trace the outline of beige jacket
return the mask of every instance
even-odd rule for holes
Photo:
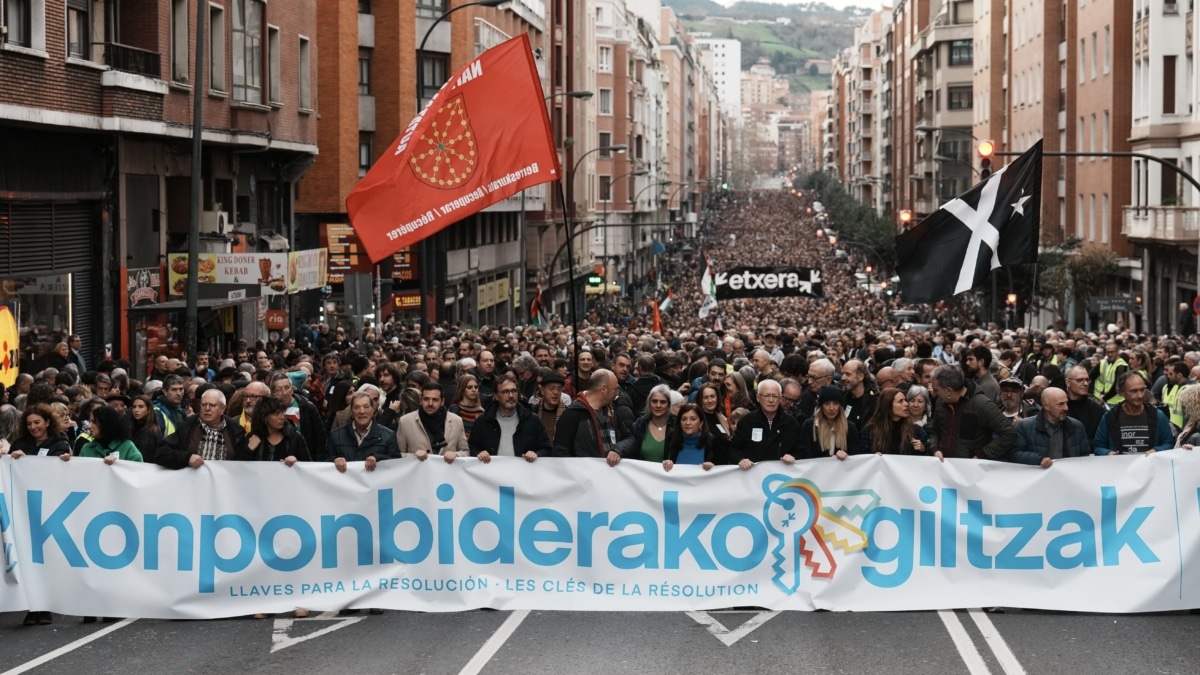
[[[418,410],[400,417],[396,436],[398,445],[402,456],[410,455],[421,449],[432,452],[431,443],[428,436],[420,422]],[[461,418],[456,414],[447,412],[445,433],[446,445],[438,454],[448,451],[453,451],[462,456],[469,455],[468,443]]]

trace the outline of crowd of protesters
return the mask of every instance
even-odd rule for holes
[[[1058,459],[1191,448],[1200,441],[1200,386],[1200,342],[1181,336],[1139,335],[1112,327],[1102,332],[1003,330],[948,313],[934,332],[888,328],[887,299],[854,283],[855,259],[838,259],[803,227],[782,227],[798,208],[788,195],[758,192],[733,195],[716,217],[710,238],[755,244],[707,249],[714,267],[737,264],[814,266],[822,269],[826,282],[824,299],[723,301],[709,321],[698,320],[699,261],[679,266],[674,277],[679,301],[666,330],[655,334],[642,317],[613,325],[583,325],[576,354],[569,328],[438,326],[426,340],[397,322],[361,341],[341,327],[302,324],[278,342],[240,346],[227,354],[200,354],[193,365],[159,354],[146,374],[135,372],[127,360],[105,360],[83,371],[73,362],[20,374],[12,387],[0,391],[0,454],[58,456],[64,461],[143,462],[183,471],[214,461],[331,462],[339,472],[375,470],[380,462],[410,457],[420,461],[520,457],[530,463],[549,457],[599,457],[614,466],[626,460],[652,461],[669,471],[680,464],[750,468],[759,462],[838,461],[859,453],[1005,461],[1050,468]],[[24,618],[27,625],[50,624],[50,613],[34,611]],[[719,316],[724,330],[710,325]]]

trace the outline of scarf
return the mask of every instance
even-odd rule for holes
[[[604,441],[599,419],[596,411],[587,400],[586,395],[582,393],[578,395],[577,400],[582,402],[590,417],[597,444],[598,452],[598,456],[603,458],[607,456],[606,447]]]
[[[427,415],[423,409],[418,409],[418,416],[421,424],[429,438],[432,451],[440,454],[441,448],[445,446],[446,442],[445,437],[445,425],[447,417],[447,411],[445,407],[441,407],[434,415]]]

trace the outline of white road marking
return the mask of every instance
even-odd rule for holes
[[[518,610],[511,613],[496,631],[480,648],[468,663],[464,666],[458,675],[478,675],[491,659],[512,635],[529,614],[531,610]]]
[[[946,628],[967,668],[970,675],[990,675],[990,670],[969,634],[965,630],[956,613],[952,610],[939,610],[938,614]]]
[[[703,626],[726,646],[731,646],[779,614],[779,611],[764,611],[757,614],[735,629],[731,630],[725,626],[708,612],[700,611],[685,612],[691,618]]]
[[[364,620],[367,617],[339,617],[337,611],[328,611],[315,616],[297,619],[293,618],[275,619],[274,626],[271,653],[276,652],[314,638],[326,635]],[[288,632],[297,621],[338,621],[335,624],[298,637],[289,637]]]
[[[36,668],[73,651],[89,643],[131,624],[138,620],[134,618],[127,618],[97,631],[21,665],[4,672],[0,675],[17,675]]]
[[[979,629],[1004,671],[1008,675],[1026,675],[1024,669],[994,625],[981,609],[970,609],[969,614]]]

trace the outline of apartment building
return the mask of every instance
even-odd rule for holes
[[[710,34],[696,33],[696,43],[700,51],[702,62],[706,69],[712,76],[716,94],[722,105],[722,109],[727,116],[736,119],[740,117],[741,105],[741,77],[742,45],[740,40],[714,37]]]
[[[303,238],[293,221],[293,188],[317,154],[317,1],[307,0],[279,3],[256,0],[213,0],[203,5],[205,57],[201,72],[196,70],[197,3],[193,0],[112,0],[54,3],[43,0],[5,0],[0,21],[0,147],[0,301],[14,309],[22,332],[22,358],[33,360],[59,336],[78,333],[88,365],[110,354],[144,364],[149,352],[181,351],[182,300],[165,301],[177,288],[166,288],[165,254],[185,250],[191,210],[193,100],[198,94],[203,105],[201,198],[203,245],[207,252],[280,250]],[[201,346],[227,347],[230,339],[266,334],[259,297],[235,300],[201,297]]]
[[[1132,65],[1130,150],[1151,155],[1193,176],[1200,172],[1200,104],[1197,95],[1194,46],[1198,18],[1191,2],[1152,2],[1148,0],[1135,0],[1125,4],[1124,22],[1131,25],[1128,60]],[[1144,324],[1147,331],[1174,333],[1178,330],[1179,303],[1190,305],[1197,293],[1197,234],[1200,230],[1200,191],[1173,171],[1152,160],[1134,158],[1128,178],[1128,199],[1122,202],[1122,234],[1134,243],[1135,257],[1141,260]]]
[[[439,20],[453,5],[444,0],[407,0],[397,1],[320,2],[316,39],[323,55],[316,70],[322,92],[318,137],[322,150],[300,187],[296,206],[312,246],[331,244],[331,232],[339,232],[340,246],[354,246],[353,235],[346,235],[345,198],[417,112],[418,87],[421,106],[425,106],[445,81],[479,53],[521,33],[528,33],[544,85],[550,76],[545,35],[550,17],[542,0],[515,0],[500,8],[472,7]],[[525,224],[529,216],[545,211],[549,186],[538,186],[454,224],[429,239],[430,259],[422,259],[420,246],[399,252],[377,270],[364,256],[342,262],[340,273],[379,273],[382,277],[381,310],[385,317],[396,310],[418,318],[422,303],[419,278],[428,279],[425,307],[429,321],[466,322],[473,325],[513,324],[522,317],[523,295],[528,285],[521,271],[525,253]],[[335,299],[340,296],[339,275],[334,276]]]

